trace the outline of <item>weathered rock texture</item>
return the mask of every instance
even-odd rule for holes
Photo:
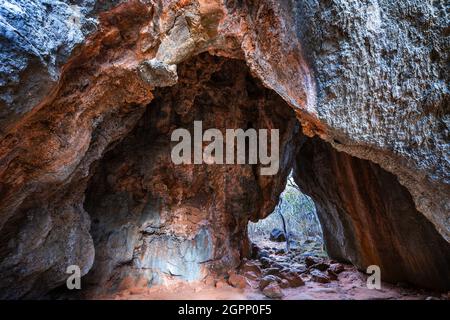
[[[298,135],[298,124],[291,109],[279,96],[253,79],[243,61],[223,59],[203,54],[180,65],[178,69],[179,82],[171,88],[157,90],[153,101],[135,129],[94,167],[95,173],[87,189],[85,207],[92,220],[91,234],[94,240],[96,255],[94,266],[87,278],[91,285],[117,290],[124,281],[150,285],[172,279],[197,280],[207,276],[209,271],[218,274],[223,274],[239,265],[242,257],[247,256],[250,250],[247,240],[247,220],[266,217],[273,209],[284,186],[294,158],[296,145],[293,141]],[[259,165],[243,165],[195,164],[175,165],[171,159],[171,132],[177,128],[185,128],[193,132],[193,120],[202,120],[203,129],[216,128],[225,133],[226,128],[280,128],[280,147],[281,163],[279,173],[274,176],[260,176]]]
[[[339,0],[331,1],[308,0],[295,2],[297,31],[309,59],[314,66],[318,87],[317,116],[331,131],[328,140],[337,149],[380,164],[383,168],[395,174],[412,195],[416,208],[432,222],[443,237],[450,241],[450,196],[449,92],[448,88],[449,76],[448,62],[450,49],[449,28],[449,5],[442,1],[423,1],[419,0],[397,1],[382,0],[356,1]]]
[[[213,91],[188,80],[194,75],[228,88],[233,86],[225,79],[210,79],[207,75],[224,61],[205,62],[194,58],[203,53],[245,61],[250,71],[267,89],[247,79],[230,96],[243,100],[224,106],[219,118],[261,126],[253,117],[277,124],[285,117],[274,103],[273,89],[293,110],[307,136],[317,135],[338,149],[379,164],[397,177],[414,203],[405,215],[413,217],[422,214],[432,223],[428,232],[450,241],[449,211],[448,72],[448,17],[443,3],[404,0],[393,3],[389,1],[231,1],[209,0],[154,1],[148,0],[113,1],[1,0],[0,5],[0,281],[0,298],[37,297],[64,282],[67,265],[78,264],[85,276],[94,265],[119,275],[120,263],[139,263],[167,273],[156,251],[143,249],[149,239],[169,248],[174,242],[191,250],[194,265],[209,259],[230,259],[223,266],[234,265],[241,239],[226,238],[238,233],[245,240],[245,220],[263,218],[275,201],[284,173],[269,182],[262,182],[246,167],[234,169],[239,190],[246,182],[262,190],[257,199],[246,190],[240,198],[223,199],[225,192],[216,185],[208,187],[207,171],[220,176],[225,169],[198,167],[183,172],[169,166],[163,173],[167,146],[152,145],[141,133],[157,141],[167,134],[168,126],[184,124],[195,114],[206,115],[210,125],[218,125],[204,109],[206,102],[216,105],[224,99],[218,92],[207,100],[180,104],[193,94]],[[109,249],[96,251],[95,246],[108,246],[108,227],[126,223],[116,230],[111,241],[120,247],[117,259],[108,262]],[[178,233],[170,230],[192,225],[186,221],[193,207],[200,211],[193,216],[208,222],[203,229],[198,227]],[[114,154],[130,167],[130,189],[126,189],[124,169],[110,157]],[[146,234],[146,220],[161,226],[165,235]],[[209,213],[216,205],[218,218],[231,223],[226,226],[215,226]],[[163,99],[176,99],[170,113],[152,114],[167,104]],[[239,69],[228,70],[236,81],[247,72],[242,61]],[[284,150],[294,150],[297,144],[284,135]],[[117,221],[107,214],[110,206],[116,206]],[[136,184],[142,181],[142,194],[135,200]],[[249,83],[258,90],[243,97]],[[141,258],[129,257],[135,251],[148,254]],[[254,104],[263,95],[268,106]],[[122,143],[127,139],[136,147],[129,149]],[[188,205],[190,197],[203,208]],[[181,76],[180,69],[197,69]],[[143,130],[143,123],[153,123],[154,127]],[[171,185],[175,188],[162,188],[164,179]],[[171,211],[169,204],[182,212],[178,215]],[[149,174],[146,170],[156,173],[161,179],[152,178]],[[255,204],[254,212],[244,206],[249,203]],[[201,242],[208,243],[206,248],[196,249]],[[218,228],[223,231],[220,237],[213,233]],[[262,116],[264,108],[275,109]],[[243,101],[253,106],[254,115]],[[155,194],[154,199],[145,193],[149,190]],[[175,251],[168,250],[168,256],[176,256]],[[140,121],[145,114],[153,119]],[[125,234],[131,238],[129,243],[122,238]],[[206,194],[202,200],[200,194],[214,188]],[[97,202],[90,194],[99,196]],[[158,163],[154,154],[162,158]]]
[[[400,184],[395,176],[370,161],[360,159],[338,151],[329,144],[317,138],[304,141],[297,156],[294,174],[294,179],[302,190],[313,198],[321,224],[328,254],[333,258],[350,262],[365,271],[369,265],[378,265],[381,269],[382,280],[415,284],[422,287],[445,289],[450,286],[450,278],[448,272],[450,268],[450,244],[437,233],[432,225],[416,208],[409,192]]]
[[[83,42],[87,34],[95,28],[96,24],[94,19],[87,17],[92,9],[92,3],[78,6],[65,1],[54,1],[0,1],[0,57],[1,61],[0,70],[0,132],[3,136],[14,122],[35,107],[50,91],[60,75],[60,68],[67,62],[75,47]]]

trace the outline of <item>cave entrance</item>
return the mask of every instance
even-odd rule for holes
[[[210,275],[222,276],[237,268],[248,251],[247,223],[250,216],[256,219],[267,216],[274,208],[279,195],[284,189],[286,179],[292,169],[300,126],[293,111],[281,97],[252,76],[244,61],[222,58],[203,53],[179,65],[177,71],[179,80],[176,85],[155,90],[154,99],[133,129],[118,143],[112,147],[97,164],[88,185],[84,206],[92,221],[90,232],[94,241],[96,254],[94,264],[85,280],[97,288],[108,287],[118,290],[126,286],[144,283],[146,287],[169,284],[179,280],[187,282],[199,281]],[[182,163],[175,163],[171,157],[173,146],[178,143],[171,140],[172,133],[179,128],[187,130],[194,136],[196,121],[202,121],[202,130],[216,129],[224,134],[228,129],[256,130],[279,129],[279,170],[274,175],[262,175],[260,169],[266,165],[248,163],[240,164]]]
[[[148,288],[159,285],[169,285],[176,281],[191,282],[222,278],[237,286],[229,277],[241,267],[251,248],[248,237],[254,238],[260,225],[282,226],[278,210],[286,216],[288,229],[294,233],[292,249],[299,245],[301,251],[289,253],[297,265],[288,278],[293,286],[303,282],[300,274],[319,283],[328,283],[337,278],[335,271],[328,271],[335,263],[322,258],[328,254],[334,261],[349,262],[362,270],[369,265],[380,265],[386,280],[418,279],[428,260],[439,262],[435,272],[429,278],[421,277],[419,284],[431,283],[448,265],[446,256],[438,261],[423,246],[429,243],[447,251],[447,244],[436,238],[431,227],[415,209],[410,195],[399,183],[394,175],[389,174],[373,163],[339,152],[322,139],[303,137],[296,114],[280,96],[255,79],[243,61],[222,58],[204,53],[179,65],[177,85],[154,90],[154,99],[127,134],[109,149],[93,168],[85,195],[84,208],[91,218],[90,232],[95,248],[95,262],[84,280],[93,288],[113,292],[135,287]],[[175,128],[184,128],[194,133],[193,122],[202,120],[204,130],[215,128],[223,132],[227,129],[254,129],[279,128],[280,154],[279,170],[276,175],[261,176],[258,164],[175,164],[171,159],[171,134]],[[276,253],[264,253],[275,258],[263,257],[264,249],[256,256],[261,277],[277,267],[281,272]],[[300,193],[293,180],[315,201]],[[261,223],[247,225],[249,220]],[[280,193],[283,202],[277,205]]]
[[[271,214],[267,217],[256,222],[249,222],[248,227],[248,233],[250,241],[258,247],[273,253],[281,255],[287,251],[291,251],[299,253],[304,257],[310,255],[322,257],[328,257],[325,249],[322,230],[313,199],[303,193],[295,182],[291,173],[288,177],[284,191],[281,193],[279,202]]]

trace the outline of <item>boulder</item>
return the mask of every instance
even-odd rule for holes
[[[273,262],[272,259],[271,259],[267,257],[263,257],[259,259],[261,263],[261,266],[264,268],[270,268]]]
[[[265,287],[262,291],[265,296],[272,299],[281,299],[284,295],[281,289],[279,284],[276,282],[271,282],[270,284]]]
[[[279,268],[269,267],[271,268],[264,269],[263,274],[264,276],[269,275],[274,275],[279,276],[280,272],[280,269]]]
[[[323,262],[323,259],[320,258],[315,256],[306,256],[305,259],[305,263],[307,267],[311,267],[311,266],[319,264]]]
[[[247,279],[252,280],[257,280],[259,277],[259,275],[252,271],[248,271],[244,273],[244,275]]]
[[[395,0],[389,1],[304,0],[300,1],[197,1],[3,0],[0,9],[0,290],[0,299],[41,298],[67,282],[67,266],[78,265],[86,287],[82,293],[117,287],[125,277],[146,278],[151,286],[173,277],[188,281],[200,280],[212,273],[224,274],[240,265],[242,256],[270,257],[270,253],[257,254],[248,241],[247,222],[260,220],[271,214],[291,170],[299,187],[315,201],[328,255],[339,261],[347,261],[364,271],[370,265],[381,266],[383,281],[401,281],[442,291],[449,291],[450,248],[448,126],[448,15],[444,1]],[[177,128],[192,130],[194,119],[202,119],[204,128],[270,128],[279,130],[279,160],[272,176],[260,165],[210,166],[213,156],[206,156],[202,164],[175,164],[171,157],[171,133]],[[265,268],[276,266],[268,260]]]
[[[288,282],[289,286],[295,288],[301,286],[305,284],[302,278],[298,273],[290,271],[291,272],[282,272],[280,275],[281,278],[286,280]]]
[[[241,271],[244,272],[253,272],[258,275],[262,273],[261,272],[260,263],[259,263],[255,261],[248,261],[241,267]]]
[[[329,270],[336,274],[338,274],[344,271],[345,269],[344,265],[340,263],[333,263],[331,264],[330,265]]]
[[[276,228],[270,232],[270,237],[268,238],[272,241],[277,242],[282,242],[286,241],[285,233],[281,230]]]
[[[326,271],[328,276],[329,276],[330,280],[334,280],[332,281],[338,280],[338,275],[329,269]]]
[[[220,279],[216,281],[215,286],[216,288],[220,289],[224,288],[229,287],[229,285],[227,281],[223,279]]]
[[[317,263],[311,266],[310,268],[316,269],[321,271],[325,271],[329,268],[329,264],[324,262],[319,262],[321,263]]]
[[[238,274],[233,273],[229,276],[228,281],[228,283],[233,287],[242,289],[246,287],[247,286],[247,282],[246,277],[243,276]]]
[[[329,283],[331,280],[329,276],[323,272],[322,272],[318,270],[314,269],[310,271],[311,278],[312,280],[319,283]]]
[[[279,282],[280,288],[285,289],[290,287],[290,285],[289,281],[285,279],[281,279],[280,284]]]
[[[278,277],[273,275],[268,275],[261,278],[261,279],[259,283],[259,289],[262,290],[268,285],[273,282],[279,283],[282,280]]]

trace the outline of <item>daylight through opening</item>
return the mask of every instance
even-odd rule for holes
[[[328,257],[324,245],[322,229],[317,214],[315,203],[309,196],[303,193],[295,182],[291,173],[287,180],[284,191],[281,193],[279,201],[273,212],[267,217],[256,222],[249,222],[248,231],[250,241],[258,247],[268,251],[270,254],[282,255],[289,251],[291,257],[300,262],[300,259],[310,256]]]

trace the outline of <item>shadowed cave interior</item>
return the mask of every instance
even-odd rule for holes
[[[448,126],[448,11],[442,1],[247,1],[141,1],[38,1],[8,0],[0,8],[0,57],[0,299],[179,299],[409,299],[450,299],[450,173]],[[194,121],[202,121],[204,129],[280,129],[279,170],[275,175],[262,176],[258,165],[173,164],[171,134],[182,127],[193,133]],[[288,180],[314,203],[321,239],[297,239],[292,243],[271,241],[267,230],[262,234],[265,244],[252,237],[252,224],[275,218]],[[369,289],[368,267],[380,269],[381,289]],[[81,290],[67,290],[71,266],[78,270],[74,277],[81,280]]]
[[[434,290],[449,290],[450,280],[445,278],[450,265],[450,246],[437,232],[434,227],[415,207],[410,195],[393,174],[389,173],[376,164],[337,151],[320,138],[310,138],[302,134],[300,125],[293,110],[274,92],[266,88],[253,77],[243,61],[221,58],[207,54],[201,54],[178,66],[178,84],[155,90],[155,97],[134,129],[118,142],[110,145],[104,157],[93,164],[83,206],[92,221],[90,231],[95,247],[95,259],[92,268],[82,279],[84,296],[95,297],[111,294],[132,287],[152,287],[177,281],[216,283],[218,278],[229,279],[231,273],[244,274],[249,262],[257,264],[262,274],[256,274],[257,280],[264,275],[264,269],[281,267],[274,261],[262,261],[264,248],[257,247],[249,241],[247,224],[267,217],[275,209],[290,173],[301,191],[314,201],[323,233],[324,251],[334,263],[348,263],[363,271],[370,265],[380,265],[383,281],[408,284]],[[280,129],[280,161],[278,174],[271,176],[261,176],[257,165],[173,164],[170,158],[171,149],[170,134],[176,127],[191,130],[194,120],[203,120],[203,129],[216,128],[224,132],[226,128],[259,129],[276,128]],[[59,287],[52,295],[73,295]],[[306,261],[304,256],[295,262],[301,266]],[[309,271],[300,269],[293,271],[307,275]]]

